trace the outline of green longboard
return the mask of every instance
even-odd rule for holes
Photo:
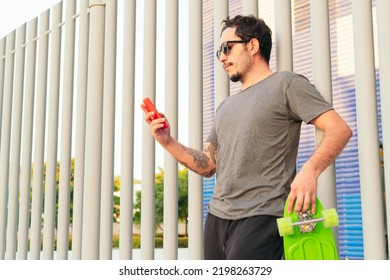
[[[286,201],[284,212],[284,217],[277,219],[277,222],[280,235],[283,236],[285,260],[337,260],[338,258],[337,249],[331,227],[338,226],[338,216],[335,208],[324,210],[322,205],[318,198],[316,200],[316,213],[312,216],[310,212],[301,213],[297,213],[294,211],[290,214],[287,210],[287,203]]]

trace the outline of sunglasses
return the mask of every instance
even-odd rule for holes
[[[244,43],[245,44],[249,42],[249,40],[235,40],[231,41],[227,41],[222,44],[216,52],[216,56],[219,60],[222,52],[224,55],[228,55],[232,47],[233,46],[229,44],[242,43]]]

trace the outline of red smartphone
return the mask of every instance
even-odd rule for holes
[[[153,111],[155,112],[155,117],[152,119],[157,119],[162,117],[160,113],[159,113],[151,100],[147,97],[143,99],[143,103],[148,111],[148,112]],[[163,128],[167,128],[168,126],[167,122],[165,120]]]

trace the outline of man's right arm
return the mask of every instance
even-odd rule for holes
[[[145,106],[141,105],[141,106],[145,113],[145,120],[150,126],[152,134],[156,141],[160,143],[162,147],[166,149],[178,162],[200,175],[207,177],[210,177],[214,175],[216,171],[216,165],[217,145],[213,143],[207,142],[203,151],[198,151],[185,146],[177,141],[177,140],[171,137],[170,132],[170,126],[168,121],[165,117],[152,120],[153,112],[147,112]],[[166,120],[169,126],[165,128],[163,124]]]

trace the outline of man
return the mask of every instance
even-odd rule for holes
[[[184,146],[170,136],[170,128],[163,129],[165,117],[153,120],[153,112],[146,113],[146,122],[150,124],[152,133],[155,139],[181,163],[193,171],[206,177],[216,174],[216,182],[205,225],[204,248],[205,259],[281,259],[283,252],[282,239],[277,232],[276,219],[283,215],[284,203],[288,197],[288,210],[305,211],[310,209],[315,213],[318,176],[337,158],[353,134],[347,124],[332,108],[305,77],[289,72],[273,73],[269,67],[269,61],[272,44],[270,28],[262,20],[252,16],[238,16],[224,20],[220,40],[221,45],[216,54],[219,61],[233,82],[241,82],[241,91],[223,101],[216,110],[215,121],[203,151],[197,151]],[[296,175],[296,160],[302,121],[308,124],[312,124],[323,132],[322,142]]]

